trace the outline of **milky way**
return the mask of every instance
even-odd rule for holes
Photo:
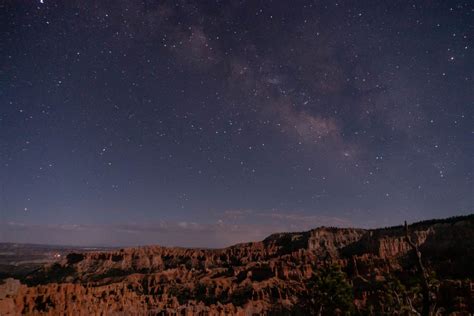
[[[101,245],[163,244],[193,246],[224,246],[235,242],[260,239],[273,232],[306,230],[320,225],[371,227],[396,225],[402,222],[472,213],[474,202],[473,178],[474,58],[473,53],[474,7],[470,1],[407,2],[403,1],[231,1],[43,1],[7,1],[1,4],[0,170],[1,180],[0,241]]]

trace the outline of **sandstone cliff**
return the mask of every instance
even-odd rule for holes
[[[216,315],[307,314],[308,294],[308,281],[321,266],[327,264],[338,264],[342,267],[353,287],[355,304],[359,312],[369,313],[368,306],[384,304],[385,286],[392,277],[403,281],[415,276],[410,249],[404,239],[402,227],[372,230],[321,227],[308,232],[274,234],[260,242],[240,244],[223,249],[190,249],[153,246],[113,250],[104,252],[71,253],[61,261],[47,265],[19,281],[11,279],[4,280],[0,287],[0,315],[18,315],[22,314],[43,315],[147,315]],[[474,268],[474,215],[447,220],[424,222],[410,226],[412,237],[419,245],[426,264],[432,273],[437,276],[437,303],[446,313],[465,312],[474,313]]]

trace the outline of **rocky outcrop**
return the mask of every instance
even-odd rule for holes
[[[350,229],[328,228],[320,228],[310,231],[310,236],[308,242],[308,250],[313,251],[321,257],[328,256],[332,258],[336,258],[339,257],[339,250],[360,240],[367,232],[367,231],[360,229]]]
[[[322,264],[337,264],[342,266],[353,287],[356,306],[362,310],[372,302],[383,302],[380,286],[387,282],[387,277],[395,276],[402,279],[414,274],[409,245],[404,240],[402,227],[373,230],[328,228],[322,227],[308,232],[275,234],[260,242],[246,243],[222,249],[198,249],[170,248],[155,246],[121,249],[103,252],[71,253],[62,260],[48,265],[20,280],[7,279],[0,287],[0,315],[41,314],[64,314],[68,315],[113,314],[215,315],[298,314],[304,315],[309,293],[308,281]],[[412,238],[418,244],[431,271],[444,277],[438,284],[439,294],[438,304],[460,311],[474,312],[472,270],[467,268],[474,260],[474,216],[448,220],[419,223],[411,226]]]

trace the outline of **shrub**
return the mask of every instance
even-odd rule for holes
[[[308,287],[310,296],[309,299],[309,309],[312,314],[332,315],[343,314],[348,314],[354,309],[353,300],[353,291],[352,287],[347,280],[345,273],[341,271],[340,267],[333,265],[328,265],[318,270],[309,281]]]

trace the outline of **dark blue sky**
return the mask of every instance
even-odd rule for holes
[[[260,239],[275,231],[302,230],[322,225],[372,227],[400,224],[400,222],[473,213],[473,112],[473,55],[474,7],[470,1],[299,1],[290,3],[286,1],[84,1],[26,1],[6,1],[1,4],[0,167],[1,184],[0,241],[101,245],[163,244],[193,246],[225,246],[239,241]]]

